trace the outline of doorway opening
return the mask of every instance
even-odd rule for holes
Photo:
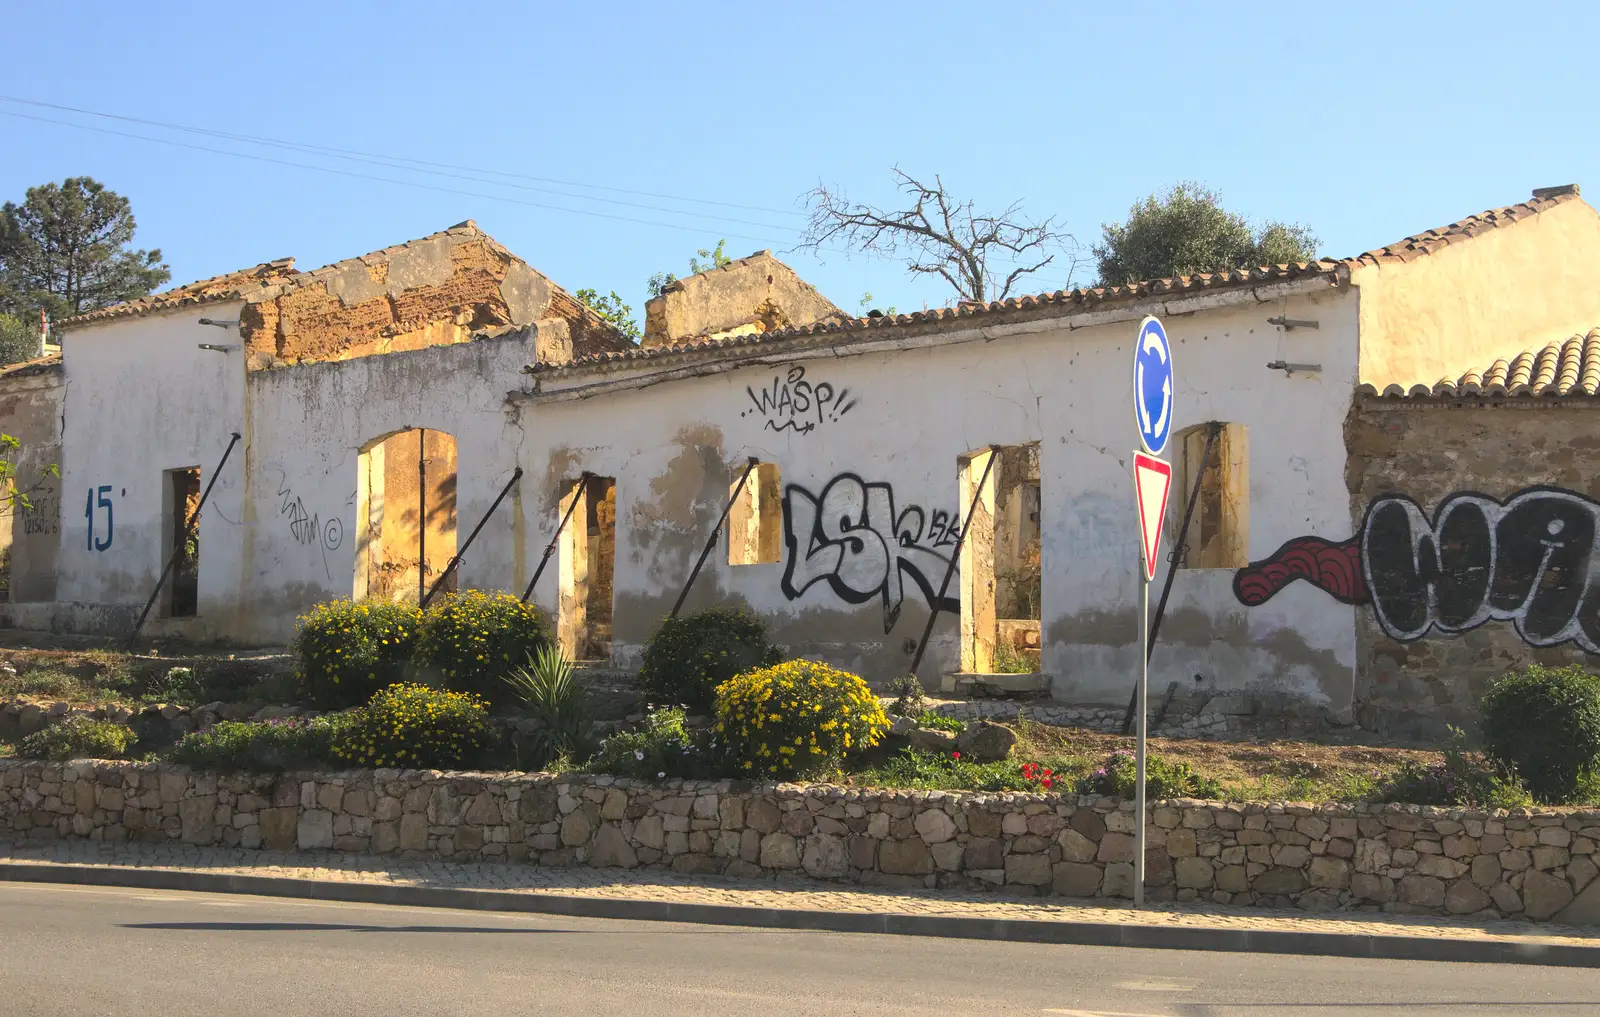
[[[1042,506],[1038,441],[970,453],[959,460],[961,506],[972,511],[960,556],[961,666],[964,672],[979,674],[1034,674],[1040,667],[1042,600]]]
[[[613,611],[613,583],[615,564],[616,478],[591,476],[568,483],[557,510],[558,521],[571,509],[573,517],[559,536],[559,559],[557,640],[560,651],[573,660],[610,661]]]
[[[369,598],[418,604],[457,552],[457,451],[455,438],[445,431],[412,427],[379,438],[363,448],[358,459],[357,498],[357,552],[353,595],[357,600]],[[458,572],[452,572],[435,596],[456,591]]]
[[[165,471],[163,490],[165,553],[169,557],[176,553],[174,569],[164,597],[163,614],[168,617],[196,616],[198,603],[199,554],[198,521],[192,527],[188,525],[199,505],[201,469],[197,466]]]

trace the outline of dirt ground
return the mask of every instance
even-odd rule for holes
[[[1374,770],[1391,771],[1409,760],[1427,764],[1441,758],[1438,751],[1340,744],[1334,745],[1288,740],[1230,742],[1164,738],[1150,738],[1149,751],[1174,760],[1184,760],[1199,771],[1225,781],[1267,777],[1290,779],[1324,779],[1343,773],[1370,775]],[[1133,750],[1134,738],[1075,729],[1055,728],[1026,724],[1024,744],[1018,749],[1045,755],[1081,756],[1097,760],[1119,749]]]

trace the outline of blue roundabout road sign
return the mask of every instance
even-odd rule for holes
[[[1165,331],[1159,320],[1152,316],[1145,318],[1141,324],[1135,348],[1134,367],[1134,412],[1143,447],[1151,456],[1160,456],[1167,445],[1172,426],[1174,381],[1170,347]]]

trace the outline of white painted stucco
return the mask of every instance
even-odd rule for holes
[[[981,323],[920,335],[888,328],[868,341],[715,357],[699,367],[670,359],[589,372],[524,375],[534,347],[526,335],[245,374],[241,355],[196,350],[197,342],[231,341],[229,332],[197,324],[193,310],[110,322],[69,336],[60,598],[132,620],[163,564],[161,471],[200,464],[205,482],[234,429],[244,436],[202,515],[199,616],[159,623],[156,630],[263,643],[286,641],[300,611],[354,589],[358,454],[375,440],[408,426],[447,431],[458,441],[458,541],[463,539],[519,465],[525,475],[464,557],[461,586],[521,591],[554,529],[564,486],[584,470],[618,481],[613,653],[623,663],[635,662],[645,638],[671,606],[747,457],[777,464],[790,499],[784,534],[798,534],[779,564],[728,566],[725,538],[709,558],[688,604],[742,603],[766,618],[778,642],[877,678],[903,672],[927,618],[927,598],[900,558],[938,586],[959,519],[957,457],[992,444],[1041,443],[1044,667],[1059,699],[1115,703],[1125,698],[1137,661],[1136,527],[1132,488],[1131,342],[1145,312],[1163,315],[1179,378],[1174,431],[1216,419],[1249,428],[1250,558],[1264,558],[1290,537],[1350,528],[1342,427],[1357,374],[1356,294],[1318,279],[1304,284],[995,326]],[[1181,572],[1151,671],[1155,690],[1169,682],[1284,692],[1343,714],[1350,708],[1355,662],[1354,614],[1301,583],[1249,613],[1233,598],[1231,569]],[[847,553],[810,546],[808,500],[848,491],[856,478],[875,489],[893,514]],[[797,371],[834,394],[822,414],[764,412],[758,395]],[[959,647],[956,612],[946,612],[934,630],[923,677],[956,668]],[[116,525],[110,547],[93,549],[81,505],[110,485]],[[537,603],[555,609],[559,569],[552,563],[534,594]],[[1321,373],[1288,377],[1264,366],[1272,360],[1322,364]],[[1321,326],[1285,332],[1265,320],[1283,313]],[[935,511],[951,522],[947,539],[929,535]],[[209,317],[236,317],[237,306],[208,307]]]
[[[81,605],[110,624],[131,623],[149,595],[172,547],[163,531],[163,471],[200,466],[202,485],[210,482],[216,465],[243,420],[244,355],[199,349],[198,344],[238,344],[233,330],[198,324],[198,319],[236,320],[241,303],[217,303],[205,307],[115,319],[66,333],[62,348],[66,387],[63,439],[58,601]],[[237,596],[242,449],[237,447],[215,486],[200,524],[199,619],[230,615]],[[164,631],[153,610],[151,631]],[[88,508],[92,503],[94,532],[91,538]]]

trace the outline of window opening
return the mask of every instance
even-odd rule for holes
[[[728,563],[734,566],[781,563],[782,505],[781,479],[779,465],[772,463],[759,463],[752,470],[748,480],[733,502],[728,518]],[[730,498],[739,487],[736,479],[730,486]]]
[[[165,593],[165,615],[169,617],[195,616],[198,604],[199,546],[198,520],[192,528],[187,525],[198,507],[201,491],[200,466],[165,471],[164,507],[167,557],[177,553],[171,581]]]
[[[1209,424],[1185,431],[1182,437],[1185,479],[1181,491],[1190,492],[1199,470],[1200,489],[1186,542],[1185,567],[1194,569],[1217,568],[1240,568],[1248,565],[1249,499],[1248,434],[1245,425],[1222,422],[1210,457],[1202,469]]]

